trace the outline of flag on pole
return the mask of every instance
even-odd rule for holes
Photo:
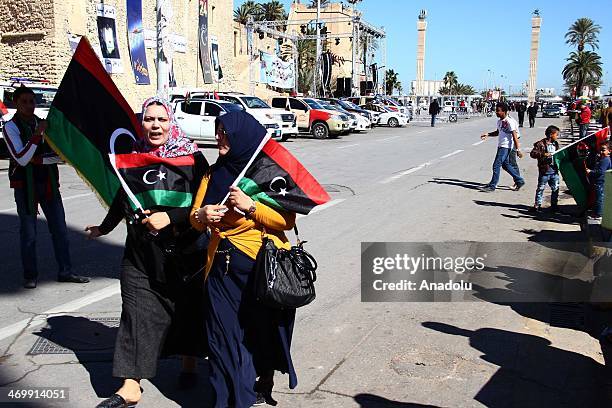
[[[141,127],[128,103],[123,97],[96,55],[86,38],[82,37],[62,80],[48,113],[49,127],[47,131],[47,140],[58,154],[78,171],[81,176],[98,194],[108,206],[111,202],[121,184],[109,158],[110,153],[127,153],[132,151],[133,142],[139,137]]]
[[[587,208],[590,201],[590,187],[588,177],[586,172],[587,166],[592,166],[595,162],[599,153],[600,146],[608,140],[609,136],[609,128],[604,128],[585,137],[561,149],[554,153],[553,158],[557,167],[570,191],[576,203],[583,208]]]
[[[192,205],[192,200],[201,179],[201,174],[196,174],[196,169],[204,169],[206,160],[200,151],[193,154],[170,158],[163,158],[144,153],[118,154],[113,157],[118,172],[128,186],[137,201],[145,208],[150,208],[155,206],[176,207],[188,207]]]
[[[237,186],[254,200],[276,209],[304,214],[308,214],[315,206],[322,205],[330,200],[328,193],[291,153],[276,141],[268,140],[239,178]]]

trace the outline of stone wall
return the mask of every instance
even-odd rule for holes
[[[113,80],[134,110],[139,111],[141,102],[156,92],[157,79],[155,66],[156,50],[146,48],[151,85],[136,85],[130,61],[127,34],[126,0],[0,0],[0,56],[0,81],[12,76],[28,77],[34,79],[46,79],[58,86],[72,56],[68,40],[68,33],[87,36],[92,45],[100,47],[97,30],[96,4],[103,3],[116,8],[117,39],[123,66],[123,73],[110,74]],[[208,0],[209,36],[216,38],[219,45],[219,57],[224,76],[220,83],[204,84],[200,67],[198,49],[198,0],[172,0],[173,16],[171,22],[172,32],[187,39],[186,53],[174,52],[174,72],[178,87],[249,93],[252,89],[256,95],[268,100],[277,93],[261,84],[250,86],[246,27],[233,21],[233,0]],[[156,30],[155,0],[143,0],[143,29]],[[277,44],[275,39],[266,37],[261,41],[256,34],[254,38],[255,49],[272,52]],[[259,78],[258,59],[254,63],[253,74],[255,79]]]
[[[6,80],[10,77],[17,76],[26,76],[37,79],[51,79],[48,74],[53,74],[57,60],[57,54],[53,46],[54,42],[54,9],[52,0],[0,0],[0,52],[0,80]]]

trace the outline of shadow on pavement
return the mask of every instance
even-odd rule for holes
[[[356,401],[361,408],[440,408],[432,405],[427,405],[412,403],[407,403],[389,400],[383,397],[371,394],[358,394],[354,396],[355,403]]]
[[[479,358],[500,368],[496,372],[479,391],[473,399],[489,407],[495,408],[526,407],[599,407],[610,406],[606,393],[604,381],[605,367],[589,357],[551,346],[550,341],[541,337],[492,328],[481,328],[474,331],[439,322],[423,322],[422,326],[441,333],[468,338],[471,347],[483,353]]]
[[[511,203],[505,203],[492,201],[474,200],[475,205],[497,207],[509,210],[516,214],[500,214],[503,216],[511,218],[524,218],[542,221],[547,221],[565,224],[576,224],[579,220],[569,213],[568,208],[573,206],[559,206],[560,211],[556,212],[551,212],[546,209],[539,213],[531,212],[532,206],[530,205]]]
[[[123,251],[123,245],[110,244],[106,239],[88,240],[84,232],[68,227],[68,236],[73,269],[74,273],[90,277],[97,277],[118,278],[120,261]],[[0,297],[4,293],[16,293],[31,290],[22,288],[23,280],[23,270],[21,265],[20,248],[19,219],[17,215],[9,214],[0,214],[0,257],[2,261],[2,273],[0,277]],[[54,255],[52,240],[45,218],[40,216],[37,223],[37,240],[38,282],[55,282],[57,278],[57,265]]]
[[[484,187],[488,184],[487,182],[483,183],[471,181],[457,179],[451,178],[434,178],[428,182],[436,184],[455,186],[478,191]],[[498,186],[496,190],[512,190],[510,187],[504,186]]]
[[[111,327],[84,317],[70,316],[55,316],[47,319],[47,326],[34,334],[72,351],[81,365],[87,370],[93,390],[100,399],[106,398],[113,394],[122,384],[122,380],[112,377],[112,363],[117,327]],[[180,360],[175,358],[159,359],[157,377],[148,380],[167,398],[174,401],[180,406],[196,406],[212,400],[212,391],[207,379],[207,373],[208,369],[205,363],[200,364],[198,385],[190,390],[178,390],[177,381],[180,370]],[[147,394],[145,390],[142,401],[146,404]]]

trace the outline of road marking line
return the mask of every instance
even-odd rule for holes
[[[91,192],[89,193],[85,193],[67,197],[62,199],[62,201],[66,201],[78,198],[80,198],[93,195],[95,193]],[[14,211],[18,208],[14,207],[11,207],[13,208],[1,209],[0,212],[1,213],[13,211]]]
[[[347,199],[334,199],[324,204],[314,207],[308,215],[300,214],[298,214],[296,218],[301,218],[309,216],[327,209],[339,204]]]
[[[48,315],[74,312],[82,308],[91,304],[105,299],[120,293],[120,282],[118,281],[102,289],[85,296],[59,306],[50,309],[38,315],[32,319],[25,319],[1,329],[0,330],[0,341],[17,334],[27,327],[32,328],[45,323]]]
[[[453,152],[446,155],[440,157],[440,159],[444,159],[460,153],[464,151],[465,150],[457,150]]]
[[[337,147],[338,149],[342,149],[352,147],[359,146],[359,144],[353,144],[349,145]]]
[[[395,137],[391,137],[379,140],[380,141],[386,141],[396,139],[400,137],[398,136],[393,136]]]
[[[485,142],[485,140],[482,140],[478,142],[472,144],[472,146],[477,146]]]
[[[432,162],[427,162],[420,165],[402,172],[393,176],[390,177],[380,182],[382,184],[387,184],[396,180],[406,175],[408,175],[420,170],[432,164],[430,163]]]

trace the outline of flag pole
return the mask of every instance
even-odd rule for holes
[[[578,143],[596,134],[605,130],[605,134],[609,132],[608,128],[604,128],[597,131],[593,132],[578,140],[558,150],[551,155],[554,155]]]
[[[235,187],[238,183],[244,176],[246,172],[265,145],[270,139],[272,135],[267,134],[261,142],[252,156],[247,164],[242,171],[231,185],[231,187]],[[224,199],[220,203],[219,205],[223,205],[229,197],[230,192],[228,192]]]

